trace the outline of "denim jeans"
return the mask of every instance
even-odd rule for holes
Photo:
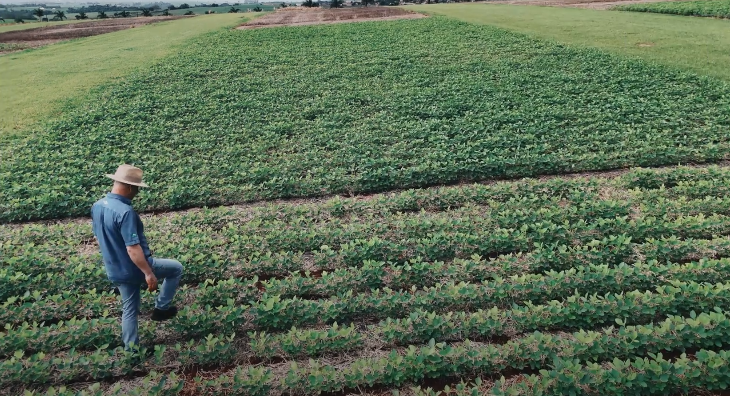
[[[121,295],[122,301],[122,340],[127,350],[131,348],[132,344],[139,347],[138,324],[138,318],[140,307],[140,301],[141,283],[115,283]],[[155,308],[162,310],[168,309],[178,287],[183,271],[183,265],[177,261],[172,259],[152,258],[153,263],[151,268],[158,280],[165,279],[159,287],[159,293],[155,302]]]

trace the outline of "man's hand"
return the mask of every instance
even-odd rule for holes
[[[149,273],[145,275],[145,280],[148,286],[148,291],[153,292],[157,290],[157,282],[158,282],[156,277],[153,272],[149,272]]]
[[[133,262],[145,275],[145,280],[147,284],[150,291],[157,291],[157,279],[148,263],[146,258],[140,245],[138,243],[137,245],[127,246],[127,251],[130,257]]]

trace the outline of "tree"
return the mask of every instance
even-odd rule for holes
[[[187,11],[187,12],[182,15],[194,15],[196,14],[192,11]]]
[[[152,11],[151,9],[143,8],[141,9],[142,13],[142,16],[145,17],[149,17],[153,16]]]
[[[107,14],[103,11],[99,11],[97,15],[97,19],[106,19],[108,18]]]
[[[23,19],[21,18],[15,18],[15,23],[25,23]]]
[[[64,11],[59,10],[54,12],[54,19],[58,19],[60,20],[67,19],[67,18]]]
[[[314,7],[314,1],[312,0],[305,0],[302,4],[303,7]]]
[[[253,11],[254,12],[261,12],[262,10],[262,8],[258,6],[254,8]]]
[[[181,4],[178,8],[181,9],[187,9],[191,7],[186,3]]]
[[[231,7],[228,12],[229,13],[237,13],[241,10],[240,9],[233,7]]]
[[[164,9],[162,15],[165,16],[170,16],[169,10],[168,9]]]
[[[78,20],[83,20],[88,19],[88,17],[86,13],[84,12],[82,12],[78,14],[74,17]]]
[[[42,19],[45,14],[45,12],[42,8],[38,8],[33,10],[32,14],[40,19]]]
[[[369,4],[375,4],[375,0],[360,0],[363,2],[361,3],[365,5],[366,8],[368,5]]]
[[[331,0],[330,5],[331,8],[341,8],[343,5],[344,1],[342,0]]]
[[[283,2],[282,1],[280,8],[286,8],[287,6],[287,4]]]
[[[131,13],[125,10],[123,11],[122,11],[118,14],[119,16],[124,18],[125,17],[130,17],[131,15]],[[117,15],[116,12],[115,15]]]

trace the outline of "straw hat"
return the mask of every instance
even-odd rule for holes
[[[118,182],[131,185],[142,187],[150,187],[142,181],[143,171],[139,168],[135,167],[131,165],[124,164],[124,165],[119,166],[114,175],[108,174],[104,175]]]

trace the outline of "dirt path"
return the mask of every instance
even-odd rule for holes
[[[253,20],[245,24],[238,27],[238,29],[251,29],[269,27],[298,26],[320,24],[347,23],[352,22],[423,18],[425,15],[399,8],[391,7],[366,7],[334,9],[330,9],[295,7],[282,8],[275,12]]]
[[[70,39],[93,36],[97,35],[146,25],[159,22],[183,18],[187,18],[182,16],[171,16],[169,17],[155,17],[121,18],[82,22],[70,24],[62,24],[29,29],[5,32],[0,34],[0,43],[9,44],[16,44],[24,49],[27,48],[34,48]],[[14,46],[4,46],[11,50],[6,52],[11,52]],[[2,48],[0,45],[0,53],[3,53]]]

